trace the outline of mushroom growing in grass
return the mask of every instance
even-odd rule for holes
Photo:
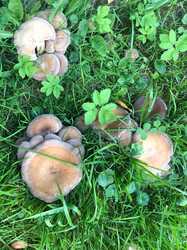
[[[147,165],[147,169],[154,174],[163,177],[169,173],[170,166],[169,163],[173,154],[173,145],[171,140],[167,134],[159,132],[148,132],[147,137],[145,140],[140,139],[140,135],[136,132],[133,137],[133,141],[138,144],[141,145],[142,151],[139,155],[135,156],[135,158],[141,161]]]
[[[36,60],[37,56],[36,51],[39,55],[40,54],[44,51],[45,47],[45,42],[48,40],[54,40],[56,39],[56,35],[54,27],[48,22],[42,18],[36,17],[35,17],[28,21],[27,21],[20,26],[19,30],[17,30],[14,36],[14,43],[17,48],[18,54],[27,56],[32,60]]]
[[[150,112],[148,114],[149,118],[150,117],[157,116],[155,115],[162,117],[160,118],[165,118],[167,111],[167,106],[163,99],[161,97],[157,97],[154,102],[153,102],[144,96],[140,96],[135,102],[134,104],[134,108],[136,112],[136,113],[140,113],[146,111],[147,113],[150,108],[151,108]]]
[[[37,62],[38,66],[38,70],[33,76],[34,79],[40,81],[46,79],[47,75],[58,75],[60,71],[61,65],[59,58],[54,54],[48,54],[46,53],[38,57]]]
[[[80,162],[80,158],[72,151],[73,147],[67,143],[56,140],[47,140],[34,149],[35,152],[29,152],[26,154],[22,164],[22,175],[23,179],[26,183],[30,189],[32,194],[36,197],[48,203],[52,202],[56,200],[60,194],[67,195],[74,187],[78,185],[82,177],[82,173],[81,169],[77,166]]]
[[[82,144],[82,136],[80,132],[77,128],[72,126],[66,127],[63,126],[61,121],[55,116],[51,114],[44,114],[35,118],[29,125],[27,129],[25,141],[20,144],[17,155],[19,159],[23,159],[22,166],[22,175],[23,179],[30,189],[32,194],[36,197],[46,202],[52,202],[56,200],[60,194],[66,195],[79,183],[82,177],[82,172],[79,165],[84,155],[84,147]]]

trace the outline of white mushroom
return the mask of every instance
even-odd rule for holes
[[[23,179],[26,183],[30,189],[31,193],[36,197],[44,201],[49,203],[55,201],[60,194],[66,195],[73,189],[78,185],[81,180],[82,176],[82,172],[78,166],[76,165],[80,163],[80,158],[69,148],[69,144],[62,142],[58,140],[48,140],[38,146],[35,150],[35,152],[28,152],[25,156],[24,160],[22,164],[22,175]]]
[[[56,55],[52,54],[47,54],[47,53],[38,57],[37,61],[39,68],[37,72],[33,75],[33,78],[39,81],[41,81],[45,79],[48,74],[57,75],[59,74],[60,70],[60,61]]]
[[[35,17],[28,21],[27,21],[20,26],[19,30],[17,30],[14,36],[14,43],[17,48],[18,54],[27,56],[31,58],[32,60],[36,60],[37,58],[36,51],[40,53],[44,51],[45,47],[45,41],[50,40],[55,40],[56,38],[56,34],[54,29],[52,25],[48,22],[42,18],[36,17]]]
[[[68,68],[68,61],[66,57],[63,53],[55,53],[55,55],[59,58],[60,64],[60,69],[58,74],[61,75],[63,75],[67,72]]]
[[[42,114],[44,115],[40,115],[33,120],[29,125],[27,129],[26,133],[28,137],[32,137],[36,135],[45,135],[48,133],[56,133],[60,131],[60,130],[63,126],[60,120],[55,116],[51,114]]]
[[[62,31],[57,31],[56,35],[56,39],[54,44],[54,48],[56,52],[65,53],[67,49],[70,44],[71,40],[70,39],[70,32],[67,30],[60,30]]]

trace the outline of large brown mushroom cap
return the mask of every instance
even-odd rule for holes
[[[29,187],[33,195],[38,198],[46,202],[52,202],[56,200],[60,194],[67,195],[80,181],[82,177],[82,173],[80,169],[76,165],[80,163],[80,158],[69,148],[69,144],[55,140],[46,141],[35,149],[35,152],[28,152],[26,155],[22,164],[22,175],[23,179]]]
[[[33,76],[34,79],[40,81],[44,80],[48,74],[57,75],[59,74],[60,68],[60,61],[56,55],[54,54],[48,54],[46,53],[38,57],[37,62],[39,66],[39,68],[38,70]]]
[[[45,45],[45,41],[50,40],[55,40],[56,38],[56,34],[54,29],[52,25],[42,18],[36,17],[35,17],[30,20],[22,24],[19,29],[15,34],[14,37],[14,43],[17,48],[18,52],[18,54],[28,56],[33,60],[37,59],[36,51],[40,52],[44,51]]]
[[[136,158],[145,163],[148,165],[148,169],[153,173],[161,176],[165,174],[169,167],[169,163],[173,154],[173,145],[171,140],[168,136],[167,134],[159,132],[149,132],[147,137],[145,140],[141,140],[137,132],[134,136],[134,141],[142,145],[143,152],[139,155],[134,158]]]
[[[69,126],[64,128],[58,133],[60,134],[58,134],[63,141],[68,141],[72,139],[76,139],[80,141],[80,143],[82,139],[82,135],[81,133],[76,127],[72,126]]]
[[[154,117],[152,116],[158,115],[163,118],[166,116],[167,110],[167,106],[163,99],[161,97],[157,97],[153,105],[151,112],[149,113],[149,117]],[[145,100],[145,96],[141,96],[135,101],[134,106],[134,108],[136,112],[141,112],[141,111],[144,107],[145,104],[146,106]],[[145,108],[147,111],[151,103],[148,100],[147,106]]]
[[[35,118],[29,125],[26,132],[28,137],[32,137],[36,135],[44,135],[48,133],[55,133],[59,132],[59,131],[63,126],[60,120],[55,116],[51,114],[44,114]]]

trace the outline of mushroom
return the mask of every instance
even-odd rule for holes
[[[29,125],[27,129],[26,133],[28,137],[32,137],[36,135],[45,135],[48,133],[58,133],[63,126],[60,120],[55,116],[51,114],[42,114],[44,115],[40,115],[33,120]]]
[[[30,189],[31,193],[36,197],[48,203],[52,202],[56,200],[60,194],[66,195],[73,189],[78,185],[81,180],[82,176],[82,172],[78,166],[76,166],[80,163],[80,159],[70,148],[68,143],[62,142],[58,140],[48,140],[36,147],[35,152],[29,152],[26,154],[22,164],[21,170],[23,179]]]
[[[65,53],[65,52],[70,44],[70,32],[67,30],[60,30],[62,31],[57,31],[56,35],[56,39],[54,43],[54,48],[56,52]]]
[[[44,80],[48,74],[58,75],[61,67],[60,62],[57,56],[53,54],[47,54],[47,53],[38,57],[37,62],[39,66],[38,72],[36,72],[33,76],[34,79],[40,81]]]
[[[31,60],[36,60],[37,58],[36,51],[39,53],[43,52],[45,48],[45,41],[50,40],[55,40],[56,38],[56,34],[54,29],[52,25],[48,22],[42,18],[36,17],[35,17],[28,21],[27,21],[20,26],[19,30],[16,31],[14,37],[14,43],[17,48],[18,54],[22,55],[29,56]]]
[[[30,143],[31,148],[32,148],[43,142],[44,139],[42,135],[36,135],[32,137],[29,143]]]
[[[28,245],[25,241],[21,240],[16,240],[18,241],[14,241],[11,245],[11,248],[16,249],[24,249],[28,247]]]
[[[127,58],[129,58],[133,61],[135,61],[139,56],[138,50],[136,49],[132,49],[134,48],[127,50],[126,49],[125,56]]]
[[[72,126],[67,126],[69,127],[66,127],[61,130],[60,131],[58,134],[60,138],[64,141],[68,141],[72,139],[75,139],[81,142],[82,138],[82,134],[80,132],[77,128]]]
[[[139,134],[136,132],[133,137],[133,141],[136,143],[140,144],[142,147],[143,152],[139,155],[135,156],[135,158],[147,164],[147,167],[149,171],[156,175],[161,176],[165,176],[170,168],[169,163],[173,154],[173,145],[171,140],[167,134],[159,132],[148,132],[147,138],[145,140],[141,140]]]
[[[55,53],[55,54],[58,58],[60,62],[60,69],[58,74],[61,75],[63,75],[67,72],[68,68],[68,61],[66,57],[63,53]]]
[[[54,17],[50,23],[53,25],[55,29],[59,29],[66,28],[67,26],[67,21],[66,17],[62,12],[58,12]],[[47,20],[48,22],[49,20],[49,18],[51,14],[51,10],[50,9],[46,9],[48,10],[40,11],[37,15],[37,16]]]
[[[152,109],[150,113],[149,112],[149,117],[154,117],[152,116],[158,115],[162,118],[164,118],[166,115],[167,110],[167,106],[163,99],[161,97],[157,97],[152,107]],[[145,96],[141,96],[135,101],[134,106],[134,108],[137,113],[140,113],[144,108],[147,111],[151,104],[151,100],[146,100],[146,98]]]
[[[24,141],[19,145],[17,153],[17,157],[18,159],[22,159],[31,147],[30,143],[28,141]]]
[[[49,140],[53,139],[60,140],[61,142],[61,138],[57,135],[53,133],[48,133],[50,134],[45,135],[45,140]]]
[[[51,40],[47,40],[49,41],[46,41],[45,47],[45,51],[48,53],[54,53],[55,51],[54,44],[55,46],[55,41]]]

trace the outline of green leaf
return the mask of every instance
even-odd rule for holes
[[[157,121],[154,121],[153,125],[155,128],[159,128],[161,124],[161,121],[159,120],[155,120]]]
[[[160,74],[164,74],[166,71],[166,63],[165,65],[164,61],[160,60],[156,60],[154,64],[155,68]]]
[[[117,189],[115,185],[116,184],[111,184],[113,185],[109,185],[105,190],[105,196],[107,199],[114,198],[116,202],[118,201],[119,197]]]
[[[105,57],[109,51],[108,48],[107,44],[103,37],[99,35],[96,35],[92,37],[91,40],[91,44],[92,48],[96,50],[100,56]]]
[[[136,192],[137,190],[136,183],[134,182],[129,183],[126,187],[126,190],[128,194],[131,194]]]
[[[176,42],[176,32],[175,31],[171,29],[169,33],[169,39],[170,43],[174,45]]]
[[[97,115],[97,111],[98,112],[96,108],[95,110],[87,111],[84,115],[85,124],[88,125],[92,124],[96,119]]]
[[[164,43],[170,43],[169,37],[168,34],[160,34],[160,36],[159,37],[161,42]]]
[[[177,61],[179,57],[179,52],[176,50],[175,49],[172,55],[174,61]]]
[[[177,202],[177,205],[183,207],[187,206],[187,198],[184,198],[182,199]]]
[[[82,38],[85,38],[87,34],[88,30],[88,23],[86,19],[82,19],[79,24],[78,33]]]
[[[162,60],[167,61],[171,60],[174,52],[176,50],[173,48],[171,49],[170,49],[164,52],[161,57]]]
[[[110,10],[109,6],[105,6],[107,5],[103,6],[99,6],[97,10],[97,14],[98,16],[103,18],[107,16],[109,14],[109,10]]]
[[[98,184],[104,188],[106,188],[106,187],[114,182],[114,171],[110,169],[106,169],[106,170],[100,173],[97,180]]]
[[[159,47],[163,49],[169,49],[173,48],[173,45],[169,42],[163,42],[159,44]]]
[[[101,106],[100,101],[100,95],[99,91],[95,90],[93,93],[92,98],[93,101],[96,106],[99,105],[97,106]]]
[[[185,25],[187,25],[187,14],[185,14],[182,19],[182,23]]]
[[[24,11],[23,6],[21,0],[9,0],[8,7],[8,9],[12,12],[15,17],[16,18],[20,21],[22,20],[24,15]]]
[[[100,105],[104,105],[104,104],[108,103],[109,100],[111,95],[111,89],[108,88],[108,89],[101,90],[100,93]]]
[[[87,102],[88,103],[84,103],[82,106],[83,110],[88,111],[90,111],[96,108],[96,107],[95,103]]]
[[[187,50],[187,34],[186,33],[184,34],[183,35],[179,37],[178,41],[176,43],[176,47],[177,51],[184,52],[186,52]]]
[[[149,201],[149,195],[147,193],[143,192],[138,192],[137,199],[137,204],[141,206],[145,206],[148,205]]]
[[[109,104],[108,104],[102,107],[101,108],[98,114],[99,123],[102,125],[107,124],[113,122],[117,120],[117,116],[113,113],[114,108],[115,110],[116,104],[111,104],[113,103]]]

